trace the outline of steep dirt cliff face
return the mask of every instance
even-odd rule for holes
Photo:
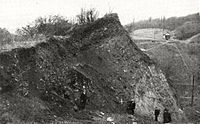
[[[192,91],[193,93],[195,98],[194,99],[194,104],[192,105],[199,105],[199,98],[198,100],[199,92],[199,71],[199,57],[200,45],[196,44],[187,44],[176,41],[171,41],[168,43],[160,43],[157,46],[154,42],[154,47],[150,48],[145,51],[150,57],[152,59],[156,61],[163,72],[164,72],[170,86],[174,88],[177,96],[179,105],[183,107],[189,106],[191,105],[191,101]],[[194,89],[193,91],[192,77],[194,77]],[[148,46],[148,42],[146,45]]]
[[[174,121],[181,120],[184,116],[177,106],[176,100],[173,95],[163,73],[154,65],[153,61],[136,46],[121,25],[116,14],[110,14],[90,24],[79,26],[75,26],[71,31],[70,37],[66,39],[50,38],[47,42],[39,44],[30,48],[21,48],[15,49],[9,52],[0,53],[0,67],[1,72],[0,79],[1,94],[0,96],[1,100],[0,104],[8,109],[0,109],[1,113],[1,116],[6,116],[8,112],[13,116],[10,118],[17,118],[25,120],[41,121],[41,117],[37,116],[43,113],[47,115],[55,115],[46,120],[50,121],[53,117],[74,118],[78,119],[89,118],[90,111],[100,111],[110,113],[125,113],[126,106],[126,102],[132,99],[135,99],[136,105],[136,113],[150,117],[154,117],[154,110],[155,106],[159,107],[162,111],[166,107],[170,110]],[[20,104],[21,99],[24,99],[24,109],[34,105],[38,107],[33,107],[28,110],[29,115],[24,113],[27,116],[18,116],[17,113],[23,111],[23,107],[16,112],[15,104]],[[86,92],[87,99],[85,111],[81,111],[77,112],[76,110],[80,105],[80,96],[82,92]],[[158,120],[162,120],[162,116],[160,116]],[[16,98],[14,103],[13,97]]]

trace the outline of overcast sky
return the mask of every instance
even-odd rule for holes
[[[128,23],[135,19],[136,21],[146,19],[150,17],[155,18],[163,16],[167,17],[176,16],[183,16],[189,14],[200,12],[200,0],[0,0],[0,28],[7,28],[10,32],[14,33],[16,29],[26,25],[30,23],[40,16],[57,15],[57,14],[71,18],[79,13],[81,8],[96,8],[100,12],[100,16],[110,11],[118,13],[120,20],[123,25]]]

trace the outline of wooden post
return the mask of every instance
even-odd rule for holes
[[[191,102],[191,106],[193,106],[194,96],[194,83],[195,85],[194,80],[194,76],[193,74],[191,78],[193,79],[191,79],[192,83],[192,91]]]

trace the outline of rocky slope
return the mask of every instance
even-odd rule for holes
[[[181,121],[184,117],[183,112],[178,108],[176,100],[164,75],[159,68],[156,67],[154,62],[134,44],[128,34],[123,28],[116,14],[111,14],[99,19],[93,23],[74,27],[70,32],[70,37],[65,39],[59,38],[51,38],[46,42],[38,44],[30,48],[19,48],[6,52],[0,54],[0,103],[1,107],[0,112],[1,120],[6,121],[12,121],[15,119],[25,122],[31,121],[38,122],[51,122],[57,119],[77,119],[79,120],[91,118],[90,112],[99,111],[106,113],[117,113],[121,114],[125,113],[126,106],[126,102],[132,99],[136,100],[136,114],[153,118],[154,107],[156,106],[163,110],[166,106],[172,114],[173,121]],[[80,95],[85,90],[87,97],[86,108],[77,112],[77,110],[80,106]],[[158,118],[162,122],[162,115]]]
[[[156,61],[161,69],[165,74],[167,78],[168,82],[176,91],[177,97],[179,97],[179,103],[182,104],[182,107],[190,105],[191,101],[192,91],[192,76],[194,76],[195,87],[194,90],[195,101],[194,103],[198,105],[198,101],[200,101],[195,98],[198,98],[199,86],[199,72],[200,72],[199,68],[200,64],[199,62],[200,56],[199,52],[200,50],[200,46],[197,44],[187,44],[176,41],[169,41],[171,42],[149,43],[146,42],[145,44],[137,42],[137,43],[150,57]]]
[[[131,35],[134,41],[140,49],[144,51],[148,56],[156,62],[161,69],[165,75],[170,86],[173,90],[174,94],[176,94],[177,102],[182,109],[186,112],[188,117],[190,121],[199,122],[199,117],[197,113],[199,113],[199,110],[195,108],[199,108],[199,104],[200,100],[199,98],[200,84],[199,85],[200,80],[199,76],[200,72],[200,53],[200,44],[190,43],[190,39],[186,41],[182,41],[174,40],[173,38],[167,41],[160,40],[156,39],[152,40],[151,39],[147,40],[145,36],[148,34],[144,34],[142,38],[142,34],[140,39],[134,39],[136,38],[132,35]],[[194,95],[194,97],[193,103],[191,108],[191,106],[192,94]],[[192,81],[192,77],[194,77],[194,89],[193,86]]]

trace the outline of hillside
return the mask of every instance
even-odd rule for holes
[[[136,22],[133,22],[125,26],[126,29],[132,28],[133,30],[149,28],[157,28],[164,29],[162,28],[167,29],[172,31],[173,30],[174,30],[180,26],[182,26],[184,23],[189,22],[200,22],[200,17],[199,13],[194,13],[196,14],[192,14],[180,17],[175,17],[165,18],[165,17],[153,19],[151,17],[148,19]]]
[[[173,34],[174,38],[181,40],[184,40],[189,38],[199,33],[200,33],[199,27],[200,23],[200,17],[199,13],[194,13],[196,14],[193,14],[181,17],[176,17],[164,18],[166,17],[158,18],[154,19],[150,18],[148,20],[144,20],[136,22],[133,22],[125,26],[126,30],[130,33],[134,31],[140,30],[151,29],[164,29],[169,31],[173,31]]]
[[[171,88],[167,81],[165,76],[162,72],[148,56],[141,51],[131,39],[120,23],[117,14],[110,14],[92,23],[83,25],[78,25],[73,28],[70,33],[70,37],[66,38],[51,38],[44,42],[28,48],[18,48],[8,51],[0,53],[0,107],[0,121],[7,123],[29,123],[33,122],[44,123],[54,123],[64,121],[67,123],[104,123],[101,121],[110,120],[120,124],[125,119],[130,122],[147,123],[155,123],[152,119],[155,106],[161,109],[168,108],[171,112],[173,122],[179,122],[185,120],[184,112],[179,109],[177,103],[177,99],[175,98]],[[136,102],[136,116],[126,119],[126,103],[134,98]],[[83,107],[81,94],[86,92],[86,106]],[[159,115],[159,121],[162,121],[162,117]],[[108,119],[109,116],[115,119]],[[120,118],[122,120],[116,120]]]
[[[199,45],[200,41],[200,33],[196,35],[195,35],[192,37],[186,40],[190,43],[198,43]]]
[[[160,38],[158,34],[162,33],[162,30],[155,35],[152,33],[155,30],[159,31],[159,29],[140,29],[129,34],[131,35],[133,40],[137,45],[143,51],[150,56],[150,58],[154,60],[165,74],[168,81],[171,87],[173,87],[175,93],[178,100],[178,103],[182,109],[187,108],[188,105],[189,107],[191,103],[192,89],[192,84],[191,79],[193,75],[194,77],[195,82],[194,91],[194,103],[193,105],[198,107],[200,101],[199,96],[200,78],[199,76],[200,72],[199,67],[200,69],[200,45],[196,44],[190,44],[190,41],[182,41],[174,40],[172,37],[171,39],[167,41]],[[191,112],[191,110],[195,110],[193,109],[186,109],[186,111],[190,111],[190,113],[192,113],[187,115],[189,116],[196,116],[195,112]],[[199,120],[194,118],[197,118],[195,117],[189,117],[190,119],[192,118],[196,120]],[[140,38],[137,37],[140,36]]]
[[[193,36],[194,36],[199,33],[200,33],[200,20],[199,22],[191,21],[190,22],[186,22],[182,25],[176,28],[174,32],[175,32],[174,35],[175,38],[181,40],[185,40],[192,37]]]

